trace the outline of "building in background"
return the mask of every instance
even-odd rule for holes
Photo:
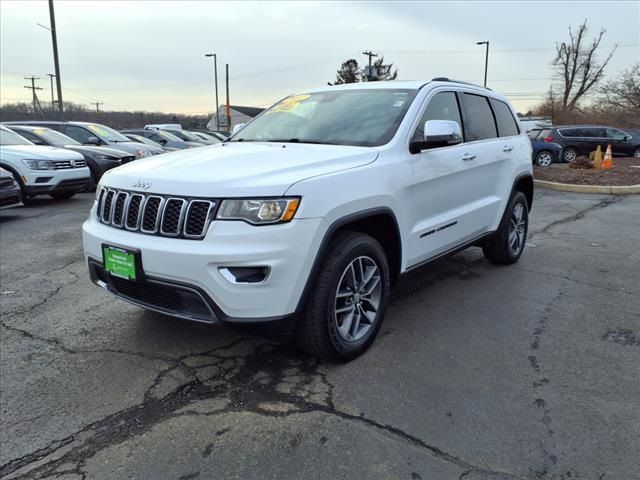
[[[230,105],[231,121],[231,125],[227,126],[226,105],[221,105],[218,110],[217,114],[219,115],[219,129],[231,131],[236,124],[246,123],[259,114],[264,110],[263,108],[243,106]],[[207,129],[213,131],[217,130],[216,125],[216,118],[214,113],[207,124]]]

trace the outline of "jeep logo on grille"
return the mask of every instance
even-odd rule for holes
[[[133,184],[132,187],[133,188],[139,188],[145,190],[146,190],[150,189],[152,185],[151,182],[140,180],[139,180]]]

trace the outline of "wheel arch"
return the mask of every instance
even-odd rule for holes
[[[304,307],[317,278],[324,258],[331,242],[340,232],[348,230],[368,234],[377,240],[385,251],[389,263],[392,285],[400,274],[402,258],[402,242],[399,225],[396,216],[389,207],[378,207],[352,213],[335,220],[325,232],[299,301],[296,311],[300,312]]]
[[[519,191],[523,193],[527,199],[528,206],[528,210],[531,211],[533,199],[534,186],[533,177],[530,173],[525,173],[516,177],[513,184],[511,191],[512,195],[514,191]]]

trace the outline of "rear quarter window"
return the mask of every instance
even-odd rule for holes
[[[484,96],[466,93],[463,93],[464,105],[466,116],[464,127],[465,127],[465,138],[468,142],[488,139],[497,138],[498,134],[494,117],[492,110],[489,104],[489,100]]]
[[[508,105],[501,101],[492,99],[490,101],[494,110],[498,131],[498,135],[501,137],[514,136],[519,134],[519,129],[511,110]]]

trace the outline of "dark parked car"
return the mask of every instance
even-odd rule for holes
[[[22,206],[23,204],[21,200],[21,190],[19,185],[12,174],[8,171],[0,167],[0,209]]]
[[[587,155],[596,149],[598,145],[604,150],[611,143],[613,156],[633,156],[640,157],[640,138],[631,135],[619,129],[605,126],[581,125],[574,126],[557,126],[543,129],[537,138],[549,142],[559,144],[563,149],[563,160],[567,162],[573,161],[578,155]]]
[[[553,163],[557,163],[562,162],[562,147],[556,143],[543,141],[545,140],[539,138],[542,129],[533,129],[528,133],[532,146],[532,162],[536,165],[545,167],[550,165]]]
[[[224,140],[224,138],[220,138],[216,135],[212,133],[196,131],[190,131],[191,134],[195,135],[203,140],[204,140],[215,143],[219,143]]]
[[[110,146],[133,154],[138,158],[146,157],[158,154],[164,153],[163,149],[133,142],[121,134],[107,126],[95,123],[81,122],[37,121],[14,121],[12,122],[4,122],[4,126],[17,125],[28,125],[46,127],[56,130],[70,137],[83,145],[104,146]]]
[[[203,146],[201,143],[190,141],[186,141],[170,132],[162,130],[140,129],[128,129],[120,131],[125,134],[133,134],[145,137],[159,144],[164,148],[166,147],[174,149],[184,149]]]
[[[140,135],[128,133],[124,133],[122,134],[131,140],[131,141],[145,144],[161,148],[166,152],[175,151],[180,149],[160,145],[160,144],[148,138],[144,137]]]
[[[82,145],[71,138],[57,131],[45,127],[22,125],[6,125],[7,127],[33,143],[37,145],[45,145],[63,148],[75,151],[83,155],[91,173],[91,183],[90,188],[96,185],[104,173],[110,169],[135,160],[136,157],[130,153],[113,148]]]

